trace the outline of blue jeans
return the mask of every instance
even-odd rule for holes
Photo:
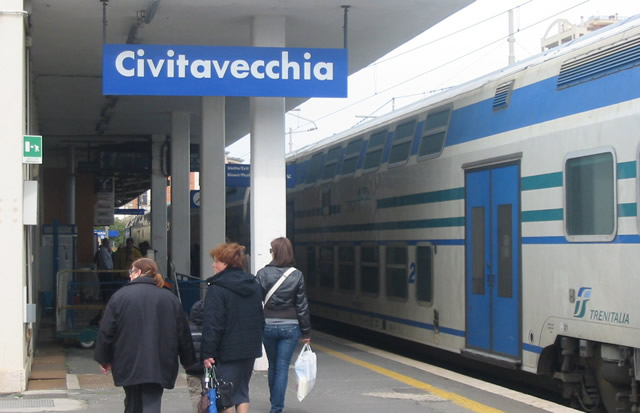
[[[268,371],[268,378],[270,393],[271,410],[270,413],[280,413],[284,408],[284,403],[288,380],[289,366],[296,346],[301,336],[301,330],[297,324],[266,324],[264,332],[263,341],[269,364]]]

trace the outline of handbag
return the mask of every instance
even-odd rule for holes
[[[198,405],[198,413],[217,413],[234,406],[233,397],[233,384],[219,379],[217,377],[215,366],[210,367],[212,368],[205,368],[204,383],[204,389],[202,393],[201,399]]]

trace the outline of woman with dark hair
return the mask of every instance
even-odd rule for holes
[[[101,322],[94,355],[94,359],[100,364],[101,371],[106,374],[112,371],[115,386],[124,386],[125,396],[125,413],[160,413],[163,390],[174,388],[178,370],[178,357],[183,367],[188,368],[197,363],[187,319],[180,302],[175,295],[162,287],[164,281],[154,261],[148,258],[141,258],[134,261],[129,271],[130,282],[118,290],[109,300]]]
[[[255,359],[262,355],[261,344],[264,327],[264,318],[262,310],[262,298],[261,289],[253,275],[243,271],[245,256],[244,247],[236,243],[224,243],[209,251],[213,261],[214,276],[208,279],[209,286],[206,294],[204,306],[202,340],[201,349],[204,366],[210,368],[215,362],[218,378],[222,380],[233,383],[233,401],[237,413],[249,413],[249,383],[252,373]],[[220,413],[229,413],[233,410],[230,408]]]
[[[288,378],[289,367],[295,347],[300,339],[305,343],[310,343],[310,318],[302,271],[295,269],[295,262],[291,242],[287,238],[281,237],[273,240],[271,246],[272,261],[257,273],[257,281],[262,286],[264,297],[264,305],[265,327],[263,341],[269,364],[268,371],[268,380],[270,392],[271,413],[278,413],[283,411]]]

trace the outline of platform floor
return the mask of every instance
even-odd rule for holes
[[[286,413],[327,412],[440,412],[446,413],[469,412],[578,412],[575,410],[423,363],[321,333],[313,333],[312,347],[317,354],[318,362],[317,382],[311,394],[301,402],[296,399],[295,374],[291,366],[285,409]],[[0,412],[56,412],[64,411],[113,413],[123,410],[124,391],[120,388],[114,387],[111,376],[101,374],[92,358],[93,351],[60,342],[44,335],[37,349],[32,376],[27,391],[21,394],[0,395]],[[185,377],[181,371],[174,389],[165,391],[163,399],[163,412],[190,412],[191,408]],[[266,371],[255,371],[250,386],[251,412],[269,412],[270,407]]]

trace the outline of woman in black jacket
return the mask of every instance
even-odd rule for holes
[[[124,386],[125,394],[125,413],[160,413],[163,390],[174,388],[178,370],[178,356],[185,369],[197,363],[195,356],[187,319],[180,302],[175,295],[162,287],[164,282],[155,262],[148,258],[142,258],[133,262],[130,271],[130,283],[119,289],[109,300],[101,322],[94,355],[94,359],[100,364],[101,371],[106,374],[112,371],[115,386]]]
[[[236,243],[220,244],[209,253],[213,259],[214,276],[209,279],[209,286],[205,298],[201,349],[204,366],[208,368],[215,363],[218,376],[221,380],[233,383],[233,402],[238,413],[249,413],[249,384],[255,359],[262,355],[261,344],[264,327],[264,318],[262,310],[262,298],[261,289],[254,276],[242,270],[244,263],[244,247]],[[225,413],[232,412],[228,408]]]
[[[272,262],[258,272],[256,278],[262,287],[265,297],[281,277],[285,277],[282,283],[264,303],[264,314],[266,322],[263,341],[269,364],[268,371],[268,380],[270,392],[271,413],[278,413],[283,411],[288,378],[289,365],[295,348],[300,338],[305,343],[310,343],[310,319],[307,300],[302,272],[294,268],[288,272],[295,264],[291,242],[287,238],[281,237],[271,241]]]

